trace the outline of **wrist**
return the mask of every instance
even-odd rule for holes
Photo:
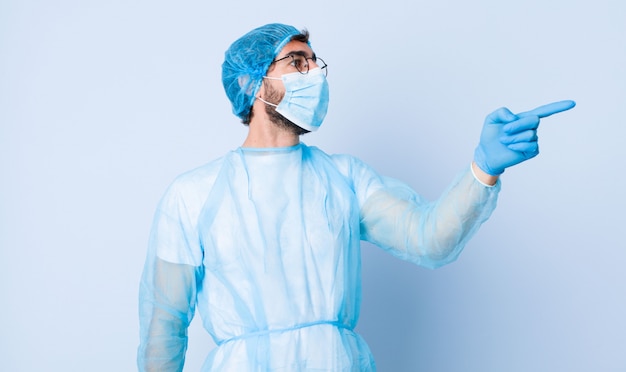
[[[477,181],[484,185],[488,187],[492,187],[496,184],[499,177],[489,174],[484,171],[477,165],[475,161],[472,161],[471,166],[471,170],[473,175]]]

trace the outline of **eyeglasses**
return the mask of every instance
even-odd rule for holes
[[[324,60],[316,56],[311,57],[307,57],[303,55],[297,54],[291,54],[282,58],[272,61],[272,64],[285,60],[291,59],[288,64],[293,66],[302,74],[307,74],[309,71],[309,67],[310,65],[309,60],[316,64],[322,71],[327,77],[328,73],[327,65]]]

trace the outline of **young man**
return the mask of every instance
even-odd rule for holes
[[[325,63],[315,55],[308,42],[308,33],[280,23],[261,26],[240,38],[228,49],[223,67],[223,83],[235,113],[250,129],[242,146],[201,167],[179,176],[170,186],[157,209],[140,291],[141,342],[138,357],[140,371],[182,371],[186,347],[188,326],[198,305],[204,326],[218,345],[208,356],[203,371],[375,371],[375,363],[366,342],[353,331],[360,311],[360,239],[372,242],[400,258],[431,269],[454,261],[468,240],[494,210],[500,186],[497,178],[506,168],[538,154],[536,131],[540,118],[573,107],[573,101],[557,102],[517,116],[503,108],[488,116],[471,166],[434,202],[428,202],[399,181],[383,177],[354,157],[328,154],[300,142],[299,135],[319,128],[325,116],[329,98]]]

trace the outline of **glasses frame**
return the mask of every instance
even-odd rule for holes
[[[304,75],[308,74],[310,67],[309,60],[313,61],[321,69],[325,76],[328,76],[328,66],[325,61],[321,58],[314,55],[313,57],[306,57],[305,55],[297,54],[289,54],[284,57],[277,59],[273,60],[271,64],[277,63],[292,57],[292,62],[294,62],[296,57],[301,57],[305,59],[306,63],[306,71],[303,71],[294,63],[294,66],[298,72]],[[321,65],[319,62],[317,61],[321,61]]]

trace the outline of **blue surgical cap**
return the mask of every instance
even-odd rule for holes
[[[225,59],[222,65],[222,82],[227,95],[232,104],[233,113],[243,120],[249,115],[251,108],[264,76],[272,62],[285,45],[296,35],[301,34],[294,26],[275,23],[259,27],[249,32],[234,42],[225,53]]]

